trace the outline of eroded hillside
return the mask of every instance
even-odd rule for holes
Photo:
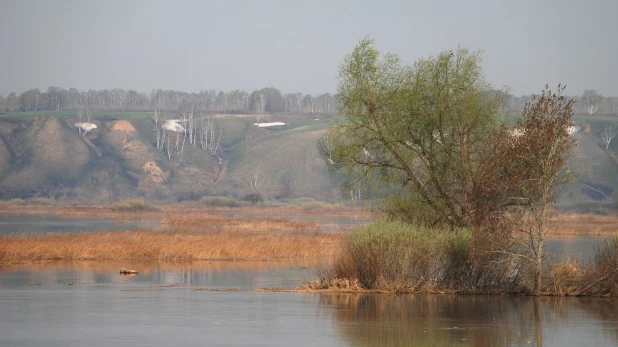
[[[340,192],[318,152],[317,143],[327,129],[328,121],[312,115],[299,116],[283,119],[271,116],[263,122],[286,120],[288,125],[273,128],[257,127],[252,116],[243,115],[219,115],[212,118],[216,128],[220,135],[220,149],[213,155],[198,144],[182,143],[182,136],[169,131],[165,146],[157,146],[157,130],[149,114],[132,115],[111,113],[97,116],[91,123],[97,126],[85,134],[76,127],[77,117],[69,115],[45,115],[22,117],[5,117],[0,120],[0,193],[3,199],[43,196],[47,198],[96,201],[104,202],[133,197],[169,200],[197,199],[206,195],[229,195],[240,198],[256,192],[267,199],[308,197],[320,200],[339,200]],[[576,121],[581,131],[573,135],[576,144],[569,165],[576,180],[567,186],[560,201],[562,207],[595,209],[613,206],[618,188],[618,164],[615,154],[618,150],[618,142],[613,142],[607,151],[599,139],[599,131],[609,124],[617,123],[615,119],[579,116]]]
[[[278,130],[259,128],[252,123],[252,118],[244,116],[219,116],[214,118],[215,127],[220,133],[220,149],[214,155],[197,144],[191,144],[178,133],[168,130],[164,145],[157,145],[157,130],[152,120],[146,117],[116,119],[112,116],[100,117],[89,122],[97,126],[85,134],[76,126],[77,118],[69,116],[41,116],[5,119],[0,122],[0,193],[4,199],[44,196],[49,198],[106,201],[132,197],[144,197],[150,199],[197,199],[203,195],[222,194],[240,197],[257,192],[266,198],[283,197],[310,197],[323,200],[336,198],[336,191],[317,152],[317,141],[327,126],[327,122],[312,119],[313,123],[296,126],[289,125]],[[252,187],[250,176],[254,174],[256,167],[260,172],[258,187]]]

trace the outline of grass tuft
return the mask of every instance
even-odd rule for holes
[[[330,273],[323,278],[330,283],[337,279],[357,280],[363,288],[372,290],[405,291],[424,289],[450,281],[456,270],[463,266],[473,236],[467,229],[454,232],[433,229],[420,226],[414,226],[401,222],[391,222],[379,221],[356,229],[344,239],[341,252]]]
[[[232,197],[222,196],[205,196],[200,199],[201,204],[205,206],[212,207],[228,207],[232,208],[239,207],[243,206],[243,203],[237,199]]]
[[[130,199],[117,202],[112,205],[112,210],[116,211],[131,212],[145,211],[154,210],[155,208],[154,206],[142,199]]]
[[[36,198],[32,198],[26,201],[30,205],[44,206],[48,206],[52,204],[52,200],[42,197],[38,197]],[[13,202],[14,200],[18,200],[17,201],[19,204],[20,202],[19,200],[21,200],[21,203],[22,205],[23,203],[23,199],[22,201],[21,199],[14,199],[10,201]]]
[[[159,231],[140,230],[136,231],[118,231],[88,232],[73,234],[50,234],[42,236],[8,236],[0,237],[0,263],[37,262],[55,260],[217,260],[257,260],[281,258],[318,258],[333,255],[340,239],[337,235],[322,233],[303,234],[294,232],[264,232],[223,230],[206,232],[181,230]]]

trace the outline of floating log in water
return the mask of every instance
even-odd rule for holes
[[[138,271],[134,270],[127,269],[123,268],[120,269],[120,274],[138,274]]]

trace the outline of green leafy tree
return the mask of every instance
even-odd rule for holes
[[[495,127],[499,98],[488,98],[489,85],[485,81],[480,67],[481,55],[462,48],[417,61],[413,66],[405,66],[395,54],[381,55],[373,46],[373,40],[364,38],[344,60],[339,73],[338,100],[342,117],[330,127],[328,136],[331,140],[327,163],[344,178],[342,183],[350,189],[362,182],[367,183],[380,194],[389,195],[384,209],[391,217],[410,221],[458,227],[472,225],[474,180],[487,135]]]

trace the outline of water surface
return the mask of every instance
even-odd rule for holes
[[[119,230],[131,230],[142,229],[157,230],[161,229],[160,220],[127,219],[119,220],[115,218],[97,218],[69,217],[53,215],[12,215],[0,214],[0,236],[5,235],[35,235],[51,233],[72,233],[88,231]]]
[[[0,346],[104,346],[123,345],[144,346],[408,346],[614,346],[618,344],[618,301],[595,298],[546,298],[446,295],[411,295],[280,292],[255,292],[255,288],[272,287],[295,288],[299,282],[315,278],[315,264],[297,265],[287,262],[200,262],[196,263],[125,263],[141,271],[137,276],[121,276],[118,272],[119,263],[63,263],[56,266],[40,265],[1,267],[0,275]]]

